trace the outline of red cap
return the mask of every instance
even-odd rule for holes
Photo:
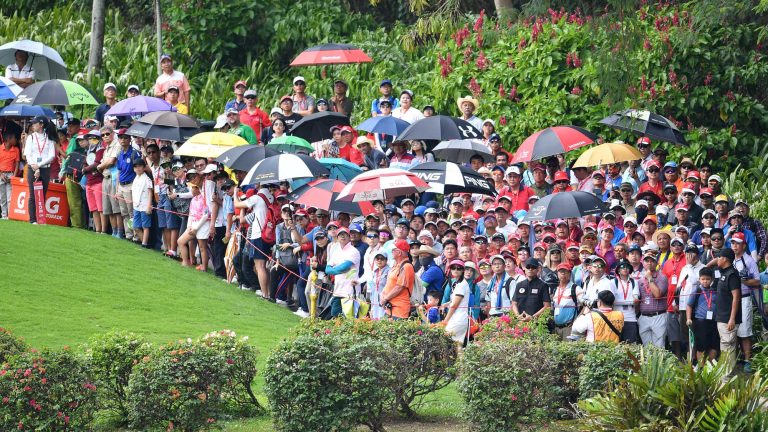
[[[507,241],[515,239],[519,241],[521,240],[521,237],[519,233],[515,232],[515,233],[510,234]]]
[[[308,213],[303,209],[299,209],[293,214],[296,216],[307,217],[308,215]]]
[[[293,101],[292,97],[289,95],[285,95],[280,98],[280,103],[283,103],[281,102],[287,99]]]
[[[702,196],[700,195],[708,194],[713,196],[713,191],[712,189],[708,187],[703,187],[705,188],[701,188],[700,191],[699,195]]]
[[[245,87],[247,87],[247,85],[246,81],[242,80],[240,80],[236,82],[233,87],[233,91],[239,85],[241,85]]]
[[[506,247],[501,248],[500,253],[502,255],[506,255],[513,256],[515,255],[510,249],[505,246]]]
[[[561,270],[565,270],[570,272],[572,269],[571,265],[567,263],[560,263],[556,268],[557,271]]]
[[[554,180],[555,182],[562,181],[570,181],[569,177],[567,173],[562,171],[557,171],[554,176]]]
[[[540,163],[535,163],[537,164],[532,164],[532,168],[531,166],[532,171],[540,170],[545,171],[546,171],[546,166]]]
[[[394,242],[395,249],[396,248],[406,253],[410,253],[410,246],[406,240],[402,239],[399,239]]]
[[[339,227],[339,223],[337,221],[331,220],[326,226],[326,230],[329,227],[333,226],[337,228]]]
[[[126,135],[128,129],[126,128],[120,128],[122,129],[118,129],[116,133],[118,136],[121,135]]]
[[[574,241],[570,241],[570,240],[566,242],[566,250],[571,249],[579,249],[579,243]]]
[[[355,133],[354,129],[350,126],[349,125],[345,125],[340,128],[341,133],[342,132],[344,132]]]
[[[649,161],[648,161],[646,165],[646,169],[651,168],[649,167],[654,166],[660,169],[661,169],[661,165],[657,160],[653,159]]]
[[[537,242],[534,246],[534,250],[538,248],[540,248],[546,250],[547,250],[547,245],[546,245],[542,242]]]
[[[739,243],[744,243],[745,241],[745,236],[743,232],[737,232],[732,235],[731,240]]]
[[[585,224],[584,229],[591,229],[595,231],[597,231],[597,224],[593,222],[588,222],[590,223]]]
[[[599,175],[603,177],[604,178],[606,177],[605,172],[602,170],[597,170],[592,173],[592,177]]]
[[[556,239],[556,237],[553,233],[549,232],[547,233],[545,233],[542,238],[545,239],[549,238]]]
[[[348,235],[350,235],[349,229],[345,227],[339,227],[336,233],[337,236],[341,234],[341,233],[345,233]]]
[[[700,175],[699,171],[695,170],[688,171],[687,178],[695,178],[700,180]]]
[[[680,203],[675,206],[675,211],[682,210],[680,209],[687,211],[689,210],[687,206],[681,203]]]
[[[637,144],[646,144],[650,145],[651,143],[650,137],[644,136],[639,138],[638,139],[636,143]]]

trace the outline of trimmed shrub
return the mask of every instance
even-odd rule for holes
[[[479,332],[475,334],[475,341],[481,341],[490,342],[502,340],[527,339],[535,339],[543,341],[554,340],[553,336],[549,331],[547,325],[550,315],[544,314],[536,319],[529,321],[525,321],[519,320],[517,316],[509,315],[503,315],[499,317],[492,317],[483,321]]]
[[[0,369],[0,430],[6,431],[13,430],[89,430],[96,407],[96,387],[89,371],[89,366],[85,360],[66,349],[60,351],[28,352],[12,357]]]
[[[611,388],[624,378],[631,369],[633,362],[632,357],[638,355],[640,348],[636,345],[619,345],[606,343],[591,344],[589,349],[585,354],[579,368],[578,380],[579,398],[584,399],[598,394]]]
[[[23,339],[23,338],[15,336],[12,332],[4,328],[0,327],[0,364],[5,363],[10,357],[24,352],[27,350],[27,346]]]
[[[454,343],[441,327],[431,327],[412,320],[391,321],[349,320],[335,320],[306,324],[298,330],[298,334],[319,335],[331,332],[349,334],[359,339],[364,338],[377,342],[384,342],[389,349],[387,367],[397,378],[390,389],[393,398],[388,405],[392,411],[397,410],[409,416],[415,415],[413,410],[420,405],[425,395],[445,387],[455,379],[456,348]]]
[[[93,337],[86,347],[86,353],[99,389],[99,401],[100,407],[109,411],[115,421],[120,424],[128,424],[128,410],[127,389],[131,373],[135,365],[152,351],[151,344],[143,337],[129,332],[115,331]]]
[[[267,361],[265,376],[265,388],[276,429],[283,431],[351,431],[360,423],[375,431],[382,430],[382,415],[389,400],[393,397],[390,389],[397,378],[389,363],[391,348],[386,340],[378,341],[343,332],[333,332],[329,330],[317,335],[301,335],[294,339],[283,341],[272,353]]]

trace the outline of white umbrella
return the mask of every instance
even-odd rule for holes
[[[40,42],[33,41],[24,39],[4,44],[0,48],[0,64],[7,66],[15,63],[15,53],[19,50],[29,52],[29,58],[27,62],[35,71],[35,81],[41,81],[55,79],[68,79],[68,73],[66,64],[58,52],[54,49]]]
[[[422,180],[414,173],[396,168],[383,168],[370,171],[359,175],[352,179],[340,192],[337,199],[347,201],[351,200],[355,202],[380,200],[418,193],[425,191],[430,188],[429,184]]]

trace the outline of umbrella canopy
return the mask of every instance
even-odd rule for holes
[[[329,179],[336,179],[344,182],[348,182],[353,178],[362,173],[363,171],[360,167],[342,158],[322,158],[318,161],[330,171]]]
[[[17,104],[40,105],[59,105],[63,106],[76,105],[99,105],[99,103],[91,92],[81,85],[71,81],[56,79],[52,80],[37,82],[29,86],[20,93],[12,103]]]
[[[248,144],[246,140],[236,135],[218,132],[205,132],[196,134],[184,143],[177,151],[174,155],[181,156],[193,156],[211,158],[216,158],[229,148]]]
[[[35,105],[17,104],[11,104],[0,109],[0,116],[4,117],[25,118],[29,118],[37,116],[45,116],[51,118],[54,116],[54,112],[49,108]]]
[[[10,42],[0,46],[0,64],[5,65],[15,64],[15,52],[18,50],[25,51],[30,54],[27,62],[35,71],[35,76],[37,80],[61,79],[68,79],[68,73],[66,64],[58,52],[52,48],[45,45],[43,43],[29,40],[17,40],[19,41]]]
[[[573,166],[574,168],[579,167],[593,167],[595,166],[642,159],[642,156],[635,147],[624,143],[617,142],[613,143],[605,143],[591,148],[585,151],[576,161]]]
[[[195,118],[173,111],[164,110],[166,111],[159,111],[151,112],[138,119],[138,122],[148,124],[163,126],[187,128],[200,128],[200,123]],[[135,97],[130,99],[135,99]]]
[[[457,193],[474,193],[495,196],[496,192],[492,184],[475,171],[469,168],[464,167],[451,162],[426,162],[418,165],[408,170],[414,173],[421,179],[429,183],[430,189],[426,191],[442,194]]]
[[[437,115],[424,118],[415,122],[398,136],[398,140],[432,140],[443,141],[465,139],[480,139],[483,137],[482,133],[469,123],[462,119],[454,117],[442,115]]]
[[[250,145],[246,146],[241,146],[230,148],[223,153],[215,160],[234,170],[248,171],[258,162],[268,157],[278,155],[279,151],[263,146],[259,146]]]
[[[349,117],[336,112],[326,111],[310,114],[297,122],[291,127],[290,134],[304,139],[310,142],[315,142],[332,138],[330,127],[337,125],[350,125]]]
[[[370,171],[363,174],[359,175],[349,182],[339,194],[338,199],[345,201],[351,201],[358,202],[365,201],[382,200],[422,192],[430,188],[429,184],[422,180],[414,173],[396,168],[384,168]]]
[[[468,162],[472,156],[478,155],[482,157],[484,163],[495,162],[495,156],[490,151],[488,147],[478,140],[470,139],[462,139],[460,140],[450,140],[441,142],[432,150],[435,157],[449,161],[456,162]]]
[[[525,217],[526,220],[537,221],[541,221],[570,218],[572,217],[576,218],[589,215],[596,215],[608,212],[607,206],[597,197],[591,193],[580,191],[569,191],[548,195],[536,202],[530,209]]]
[[[128,98],[116,103],[116,104],[109,109],[105,115],[124,116],[131,116],[142,115],[158,111],[175,111],[175,108],[169,103],[164,100],[159,98],[140,95]]]
[[[0,77],[0,100],[14,99],[23,89],[19,86],[9,79],[4,77]]]
[[[390,116],[378,116],[367,119],[355,128],[357,129],[374,133],[378,133],[397,136],[410,126],[409,122]]]
[[[313,178],[330,175],[328,169],[313,158],[308,156],[291,154],[280,154],[278,155],[269,157],[259,162],[251,168],[243,180],[241,184],[270,183],[299,178]]]
[[[139,122],[135,122],[127,129],[127,135],[143,138],[149,138],[179,142],[183,142],[188,140],[200,132],[200,128],[188,128],[165,126],[143,123]]]
[[[358,215],[367,215],[375,212],[373,205],[369,202],[359,202],[341,201],[337,199],[340,192],[346,185],[346,183],[332,179],[318,179],[310,182],[296,189],[291,193],[287,195],[287,199],[292,202],[321,209],[333,211],[338,211]]]
[[[307,49],[294,59],[290,66],[296,67],[299,66],[364,63],[372,62],[372,59],[361,50],[353,45],[329,43],[316,46]]]
[[[299,153],[301,152],[309,154],[315,150],[312,145],[304,139],[297,136],[284,135],[274,139],[269,142],[268,147],[280,152],[291,153]]]
[[[575,126],[555,126],[538,131],[527,138],[518,149],[510,163],[528,162],[541,159],[570,151],[583,146],[593,143],[597,136],[582,128]]]
[[[626,109],[628,110],[619,111],[601,120],[600,123],[610,126],[616,129],[628,131],[637,134],[659,140],[682,145],[687,145],[685,138],[673,122],[662,116],[645,110]]]

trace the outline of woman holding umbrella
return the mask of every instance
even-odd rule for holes
[[[26,138],[24,150],[24,158],[27,163],[27,178],[29,186],[28,211],[30,223],[36,224],[36,200],[34,190],[34,186],[36,182],[41,182],[43,190],[43,198],[47,193],[48,185],[50,181],[50,166],[56,154],[56,144],[53,138],[57,136],[52,124],[46,117],[38,116],[33,119],[31,123],[32,131]]]

